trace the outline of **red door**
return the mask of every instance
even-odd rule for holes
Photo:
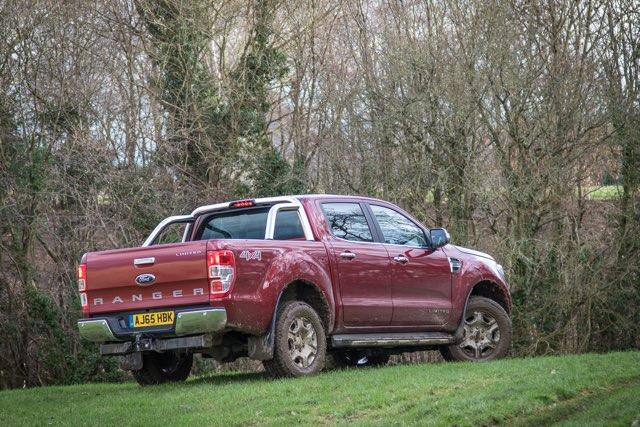
[[[400,326],[423,325],[441,325],[447,322],[452,307],[451,300],[451,274],[449,260],[442,248],[435,249],[429,248],[423,230],[410,219],[396,210],[384,206],[370,205],[372,215],[377,223],[392,263],[392,275],[391,284],[393,304],[392,325]]]
[[[451,275],[449,261],[442,248],[435,249],[411,248],[390,245],[386,246],[393,261],[392,296],[394,306],[391,325],[441,325],[447,322],[449,317],[451,308]]]
[[[391,261],[384,245],[374,242],[370,226],[359,203],[336,202],[338,203],[323,203],[322,208],[334,237],[329,243],[336,268],[342,306],[342,316],[345,327],[388,326],[391,320],[393,305],[391,296],[390,279]]]

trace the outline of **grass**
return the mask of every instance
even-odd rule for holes
[[[485,425],[489,424],[534,425],[560,424],[573,425],[630,425],[640,419],[640,351],[598,355],[594,354],[523,359],[510,359],[481,364],[418,364],[327,372],[311,378],[278,380],[268,380],[261,374],[220,374],[193,379],[185,383],[142,388],[133,383],[115,384],[98,384],[5,391],[0,393],[0,425],[157,425],[268,425],[356,423],[362,425],[389,425],[410,424],[433,425]]]
[[[586,198],[590,200],[612,200],[619,199],[623,191],[622,185],[606,185],[602,186],[590,187],[586,189],[585,194]]]

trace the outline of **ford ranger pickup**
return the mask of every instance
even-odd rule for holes
[[[159,223],[141,247],[87,253],[82,257],[78,270],[78,282],[83,318],[77,322],[82,338],[100,343],[100,354],[119,356],[121,368],[130,370],[141,385],[185,380],[190,373],[194,353],[226,363],[243,356],[262,361],[267,373],[276,377],[313,375],[326,366],[384,365],[392,354],[438,348],[446,360],[481,361],[503,357],[508,351],[511,339],[511,298],[502,267],[489,255],[451,244],[445,228],[427,228],[409,214],[393,204],[373,198],[323,195],[305,195],[242,200],[199,207],[188,215],[172,216]]]

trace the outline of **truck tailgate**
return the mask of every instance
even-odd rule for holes
[[[202,241],[189,242],[89,253],[86,258],[87,272],[87,298],[90,314],[183,305],[208,303],[209,298],[206,265],[206,242]]]

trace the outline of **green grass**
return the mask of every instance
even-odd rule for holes
[[[97,384],[17,390],[0,392],[0,425],[143,425],[166,426],[175,425],[270,425],[352,423],[370,425],[426,424],[431,425],[478,425],[482,424],[543,425],[557,423],[575,425],[629,425],[640,418],[640,351],[604,354],[505,360],[481,364],[422,364],[335,371],[304,379],[268,380],[261,374],[221,374],[192,379],[186,383],[142,388],[133,383],[117,384]]]
[[[599,186],[587,188],[585,192],[586,198],[592,200],[612,200],[619,199],[623,191],[622,185],[607,185],[605,186]]]

